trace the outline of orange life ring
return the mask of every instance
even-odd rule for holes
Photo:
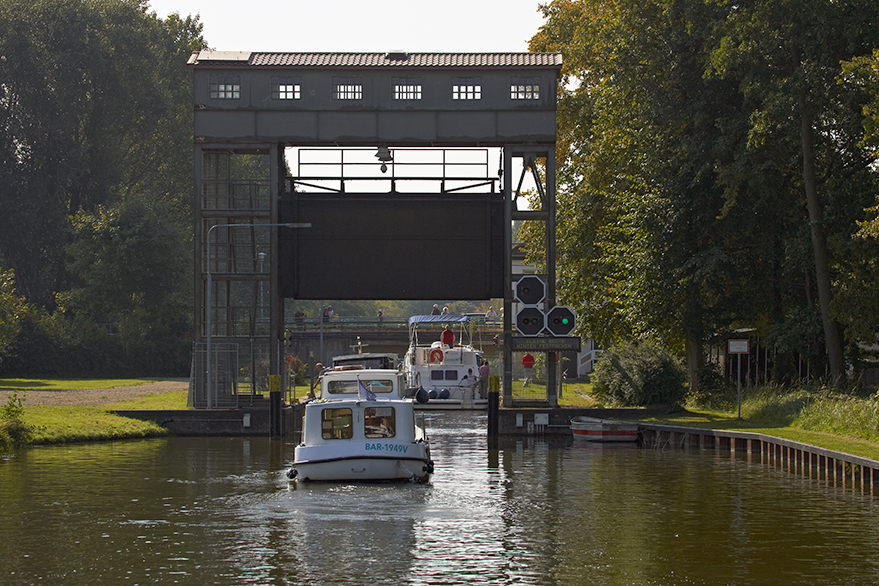
[[[442,363],[444,355],[442,350],[438,348],[435,348],[430,351],[429,356],[429,363]]]

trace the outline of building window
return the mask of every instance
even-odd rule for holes
[[[392,407],[371,407],[364,409],[365,437],[370,438],[390,438],[395,437],[395,409]]]
[[[482,92],[481,78],[452,78],[452,100],[480,100]]]
[[[321,415],[322,439],[349,439],[353,437],[353,425],[352,410],[349,408],[339,408],[335,409],[329,408],[323,410]]]
[[[511,77],[511,100],[535,100],[539,99],[539,84],[540,78]]]
[[[422,85],[421,78],[393,78],[393,95],[395,100],[420,100],[422,97]]]
[[[333,84],[334,90],[333,95],[333,99],[340,100],[358,100],[362,99],[362,77],[333,77]]]
[[[234,76],[224,77],[216,76],[211,76],[210,81],[210,99],[240,99],[240,76]]]
[[[272,99],[283,100],[299,100],[301,97],[301,78],[297,77],[272,77]]]

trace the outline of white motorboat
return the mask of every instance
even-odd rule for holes
[[[430,400],[416,404],[416,409],[453,409],[484,410],[488,408],[488,398],[480,396],[477,380],[479,368],[483,361],[483,353],[468,342],[472,339],[470,315],[417,315],[409,318],[409,347],[403,361],[402,370],[406,376],[407,386],[411,389],[424,389]],[[449,332],[450,337],[443,341],[441,330],[445,327]],[[420,341],[424,339],[429,337],[431,341]]]
[[[434,470],[424,426],[417,424],[412,400],[404,398],[405,382],[401,372],[391,369],[368,369],[361,366],[348,365],[329,369],[320,374],[320,397],[305,404],[301,443],[295,448],[293,464],[286,474],[290,480],[313,481],[411,481],[426,482]]]
[[[571,419],[571,427],[573,438],[596,442],[633,442],[637,440],[638,434],[638,427],[637,423],[609,420],[584,416],[578,416]]]

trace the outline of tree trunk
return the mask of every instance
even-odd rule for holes
[[[702,307],[697,286],[690,284],[686,302],[686,312],[684,318],[685,349],[689,388],[691,393],[699,391],[699,375],[703,362],[703,337],[704,331],[702,319]]]
[[[822,223],[821,207],[818,195],[815,174],[815,156],[812,123],[807,108],[805,93],[801,92],[799,98],[801,121],[801,142],[803,157],[803,178],[810,223],[811,238],[815,263],[815,275],[827,353],[833,386],[842,386],[845,382],[845,367],[841,336],[838,325],[833,318],[830,311],[832,296],[826,235]]]
[[[702,365],[703,357],[703,349],[701,337],[687,333],[685,341],[685,347],[689,386],[690,393],[695,392],[699,390],[699,373]]]

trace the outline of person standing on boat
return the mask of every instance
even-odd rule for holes
[[[464,376],[462,382],[465,386],[469,387],[470,393],[470,398],[475,398],[475,392],[477,383],[478,385],[478,380],[477,376],[473,373],[473,369],[469,367],[467,375]]]
[[[442,313],[441,312],[437,304],[434,304],[431,313],[431,315],[439,315]]]
[[[529,386],[532,374],[532,371],[535,361],[534,357],[530,353],[526,353],[522,358],[522,365],[524,370],[525,376],[523,387]]]
[[[441,344],[445,346],[452,347],[454,344],[454,333],[449,329],[448,325],[444,325],[444,329],[441,334]]]
[[[480,399],[486,399],[488,391],[488,382],[490,375],[490,368],[487,360],[484,359],[478,370],[478,379],[479,395]]]

